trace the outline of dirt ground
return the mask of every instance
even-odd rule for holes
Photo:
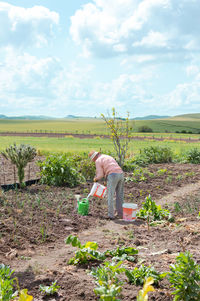
[[[171,211],[176,219],[173,223],[165,223],[151,227],[149,232],[146,223],[139,219],[133,222],[116,219],[112,221],[107,220],[107,209],[106,200],[90,199],[89,216],[81,216],[77,214],[75,194],[80,194],[85,198],[92,187],[92,183],[83,184],[75,188],[61,187],[51,187],[37,183],[22,189],[3,191],[0,197],[0,262],[10,265],[18,278],[21,288],[27,288],[30,295],[34,295],[34,300],[68,300],[72,301],[87,300],[98,300],[93,291],[95,285],[94,280],[88,272],[92,265],[78,266],[72,266],[67,263],[70,258],[74,256],[75,248],[65,244],[64,240],[70,234],[77,235],[82,243],[89,241],[97,241],[100,251],[110,250],[120,246],[135,246],[139,252],[136,263],[124,263],[129,269],[142,264],[154,266],[159,272],[168,271],[170,264],[174,263],[178,253],[187,250],[191,252],[195,260],[200,264],[200,221],[197,217],[200,207],[200,166],[189,164],[159,164],[148,166],[143,181],[134,182],[131,173],[126,173],[125,194],[125,202],[132,202],[138,204],[139,209],[146,196],[150,194],[155,201]],[[163,301],[172,300],[171,289],[168,280],[164,279],[155,290],[155,292],[149,293],[149,300]],[[120,300],[135,300],[141,287],[129,284],[124,276],[124,283]],[[57,294],[53,296],[45,297],[39,291],[39,284],[50,285],[55,279],[60,287]],[[29,180],[36,177],[37,168],[34,162],[30,168]],[[12,174],[11,169],[7,175],[1,173],[1,183],[11,183],[9,176]]]

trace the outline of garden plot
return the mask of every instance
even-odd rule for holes
[[[40,284],[50,285],[56,280],[60,287],[56,295],[48,297],[48,300],[96,300],[100,299],[92,292],[95,286],[94,279],[88,272],[92,267],[98,266],[96,262],[79,265],[68,265],[68,260],[74,256],[76,248],[65,244],[64,240],[70,234],[77,236],[83,244],[90,240],[98,243],[98,250],[102,252],[118,248],[133,247],[138,250],[137,261],[133,262],[124,261],[124,265],[131,269],[142,264],[154,266],[157,271],[162,272],[169,271],[170,264],[174,263],[178,253],[188,250],[192,253],[195,260],[200,263],[199,249],[200,245],[200,222],[198,215],[200,208],[200,189],[196,186],[195,191],[191,192],[188,185],[193,185],[199,181],[200,170],[198,165],[184,164],[158,164],[149,166],[132,173],[126,173],[125,194],[125,201],[137,203],[140,209],[142,203],[149,194],[165,208],[169,209],[175,217],[175,221],[155,224],[148,229],[145,221],[138,219],[131,224],[122,220],[107,221],[107,206],[105,200],[90,199],[90,216],[79,216],[76,211],[75,194],[81,194],[84,198],[90,190],[92,182],[73,188],[64,187],[60,188],[37,184],[29,186],[22,190],[11,190],[2,192],[0,212],[1,216],[0,229],[0,261],[11,266],[19,280],[20,288],[27,288],[30,295],[34,295],[34,300],[41,300],[46,299],[39,290]],[[155,289],[155,292],[149,293],[149,300],[172,300],[170,284],[167,279],[163,279]],[[122,289],[120,300],[135,300],[141,286],[130,284],[124,274],[120,276],[124,282]],[[189,193],[185,192],[184,196],[181,192],[187,185]],[[173,195],[174,200],[168,201],[170,195]]]

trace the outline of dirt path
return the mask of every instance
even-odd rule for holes
[[[198,182],[186,185],[185,186],[180,188],[181,189],[176,190],[172,193],[156,201],[156,203],[162,206],[163,205],[167,204],[174,203],[180,199],[181,198],[187,196],[191,196],[189,195],[194,194],[199,191],[200,191],[200,181],[198,181]]]

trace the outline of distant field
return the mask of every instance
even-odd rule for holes
[[[47,120],[18,120],[0,119],[0,132],[6,132],[4,131],[15,132],[57,132],[66,133],[95,134],[100,135],[108,133],[105,123],[102,119],[69,119]],[[183,131],[192,132],[196,134],[200,133],[200,119],[196,117],[191,119],[190,115],[187,117],[180,117],[165,119],[148,120],[144,120],[130,121],[133,128],[133,135],[137,132],[140,127],[145,125],[151,128],[154,133],[163,133],[163,134],[168,132],[172,133],[179,132]]]
[[[69,137],[62,138],[26,137],[14,137],[10,136],[8,137],[4,137],[0,136],[0,150],[4,150],[8,146],[14,143],[18,144],[22,143],[31,145],[36,147],[41,153],[45,154],[55,152],[73,153],[88,152],[93,149],[104,151],[113,151],[113,145],[110,139],[95,138],[89,139],[84,139]],[[129,150],[130,154],[137,154],[142,149],[151,145],[154,146],[160,145],[172,148],[172,150],[178,154],[183,153],[188,150],[197,147],[200,151],[200,142],[192,143],[180,142],[176,142],[172,140],[168,141],[152,141],[147,138],[146,140],[131,140]]]

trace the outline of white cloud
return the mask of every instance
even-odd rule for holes
[[[57,59],[50,57],[39,59],[27,53],[18,53],[12,48],[8,47],[0,53],[3,58],[2,63],[0,66],[0,108],[4,107],[11,108],[15,112],[26,109],[32,112],[37,111],[40,106],[44,109],[52,99],[52,81],[62,69],[60,62]]]
[[[168,54],[168,57],[177,59],[182,53],[182,56],[194,50],[200,50],[200,38],[199,34],[200,22],[200,9],[199,0],[128,0],[95,0],[85,5],[74,14],[71,18],[71,23],[70,32],[73,39],[77,44],[82,45],[86,53],[101,57],[115,56],[121,54],[136,55],[153,54],[159,56],[162,61],[164,53]]]
[[[47,43],[48,39],[52,36],[53,32],[53,26],[58,24],[59,20],[59,16],[58,13],[51,11],[47,8],[42,6],[35,6],[31,8],[27,8],[19,7],[9,4],[5,2],[0,2],[0,47],[5,46],[13,46],[20,47],[32,45],[40,46],[43,44]]]
[[[137,42],[133,43],[133,47],[138,46],[143,46],[148,48],[149,47],[166,47],[167,45],[167,37],[163,34],[159,32],[156,32],[150,31],[147,36],[143,37],[142,40]]]

